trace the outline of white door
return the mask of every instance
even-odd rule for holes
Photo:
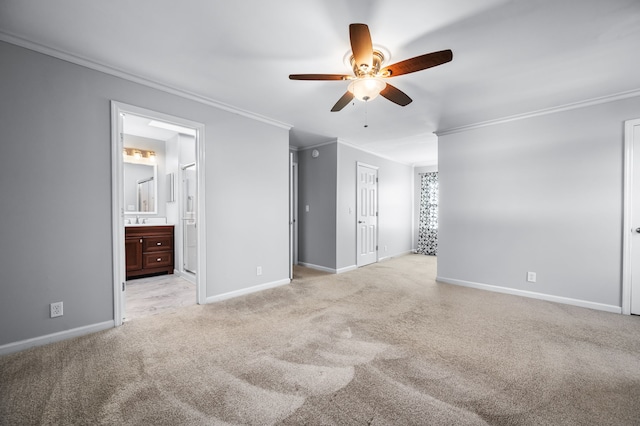
[[[370,264],[377,261],[378,210],[378,171],[376,167],[359,164],[357,166],[357,204],[356,208],[357,212],[357,265],[358,267]]]
[[[627,154],[630,158],[630,174],[631,184],[629,189],[631,198],[630,203],[630,229],[624,230],[630,233],[630,251],[629,255],[630,259],[629,265],[631,270],[630,301],[630,313],[640,315],[640,120],[634,120],[627,123],[626,136],[626,143],[632,145],[627,147]]]

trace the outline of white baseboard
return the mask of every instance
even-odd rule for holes
[[[382,257],[381,257],[377,260],[380,262],[390,260],[390,259],[398,257],[416,253],[416,250],[412,249],[413,250],[410,250]]]
[[[337,270],[335,269],[322,266],[308,263],[304,262],[299,262],[299,265],[302,266],[321,271],[336,274]]]
[[[339,274],[347,272],[354,270],[358,268],[357,265],[352,265],[345,267],[337,269],[330,268],[303,262],[299,262],[299,265],[313,269],[334,274]]]
[[[196,284],[196,278],[194,274],[186,273],[181,272],[176,269],[174,269],[174,275],[178,276],[192,283],[192,284]]]
[[[347,272],[358,269],[357,265],[353,265],[341,268],[340,268],[335,271],[336,274],[339,274]]]
[[[29,348],[48,344],[104,330],[115,327],[115,322],[112,320],[104,322],[90,325],[63,331],[47,335],[24,340],[0,346],[0,355],[3,355],[21,351]]]
[[[291,280],[287,278],[282,280],[276,281],[255,286],[239,290],[225,293],[209,297],[206,298],[206,303],[212,303],[241,296],[244,295],[253,293],[280,286],[289,284]]]
[[[444,283],[479,289],[484,290],[513,295],[560,303],[608,312],[622,314],[621,307],[582,300],[522,290],[485,284],[437,276],[436,281]]]

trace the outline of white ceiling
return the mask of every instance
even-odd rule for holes
[[[152,120],[148,118],[136,116],[128,113],[123,120],[123,132],[128,135],[143,137],[162,141],[166,141],[172,138],[178,134],[178,132],[162,128],[151,126],[149,125]]]
[[[97,64],[293,126],[290,144],[303,147],[337,139],[406,163],[425,164],[437,162],[437,141],[433,133],[627,92],[640,91],[640,0],[272,0],[213,1],[209,0],[0,0],[0,39],[28,46],[34,44]],[[287,76],[292,73],[350,73],[342,58],[349,49],[348,25],[355,22],[368,23],[374,43],[391,51],[391,63],[437,50],[452,49],[454,61],[438,67],[391,79],[393,84],[413,98],[414,102],[403,109],[381,97],[366,105],[368,128],[364,128],[366,106],[358,101],[336,113],[329,112],[349,84],[343,81],[290,81]]]

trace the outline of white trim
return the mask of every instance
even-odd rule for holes
[[[617,306],[564,297],[516,289],[460,280],[438,276],[436,279],[437,282],[456,285],[489,291],[513,295],[542,300],[592,309],[621,314],[621,307]]]
[[[335,271],[336,274],[340,274],[352,271],[358,269],[357,265],[352,265],[350,266],[349,266],[337,269]]]
[[[336,274],[338,270],[330,268],[318,265],[312,264],[305,262],[299,262],[299,265],[305,267],[313,269],[320,271]]]
[[[196,247],[197,245],[197,255],[196,288],[196,296],[198,304],[206,304],[207,283],[206,279],[207,275],[206,224],[206,199],[206,193],[205,186],[206,180],[205,167],[206,163],[205,148],[206,143],[205,132],[205,126],[201,123],[196,129],[196,146],[197,154],[196,158],[197,180],[196,192],[197,204],[196,218],[197,236]]]
[[[114,321],[107,321],[105,322],[93,324],[59,332],[11,343],[0,346],[0,355],[4,355],[21,351],[31,348],[65,340],[101,331],[115,327]]]
[[[328,145],[334,144],[334,143],[338,144],[339,143],[338,139],[334,139],[316,144],[306,147],[302,147],[297,149],[299,151],[303,151]]]
[[[177,270],[179,269],[174,269],[174,275],[179,277],[195,285],[197,284],[196,282],[196,278],[194,274],[188,272],[184,272]]]
[[[557,113],[607,103],[625,99],[640,96],[640,89],[636,89],[627,91],[605,96],[594,98],[572,103],[514,115],[472,124],[440,130],[434,133],[438,136],[447,135],[499,124],[522,120],[534,117]]]
[[[390,157],[365,149],[362,147],[339,138],[338,137],[337,143],[363,152],[385,160],[411,167],[413,167],[413,163],[406,163]]]
[[[631,288],[632,284],[631,267],[631,241],[632,223],[631,225],[633,196],[632,189],[633,184],[632,180],[633,176],[633,154],[634,130],[636,126],[640,126],[640,119],[631,120],[625,121],[624,152],[623,205],[623,221],[622,232],[623,236],[622,281],[622,295],[621,302],[623,314],[630,315],[631,311]]]
[[[361,166],[374,169],[377,170],[379,170],[379,166],[376,166],[365,163],[358,161],[356,162],[357,166]]]
[[[352,143],[343,140],[343,139],[338,138],[334,139],[309,146],[301,147],[296,147],[290,146],[290,149],[297,151],[304,151],[328,145],[335,143],[338,145],[343,145],[350,148],[372,155],[379,158],[399,164],[411,167],[416,167],[416,165],[412,163],[408,163],[400,161],[396,159],[365,149],[362,147]],[[417,167],[423,167],[422,165]]]
[[[285,285],[290,284],[291,280],[287,278],[282,280],[276,281],[255,286],[234,291],[225,293],[219,295],[208,297],[206,299],[206,303],[212,303],[221,301],[245,295],[269,289],[279,287]]]
[[[262,115],[238,108],[192,92],[152,80],[146,77],[140,76],[106,64],[58,49],[55,49],[23,38],[0,31],[0,40],[81,66],[101,72],[133,82],[210,106],[246,117],[284,129],[289,131],[293,125],[275,120]]]
[[[196,218],[197,233],[198,269],[196,276],[196,297],[198,305],[206,303],[206,248],[205,201],[205,125],[197,122],[148,109],[112,100],[111,104],[112,110],[112,180],[114,187],[112,191],[112,206],[113,216],[112,225],[114,252],[116,247],[120,247],[119,256],[114,256],[113,262],[114,290],[114,321],[116,326],[122,325],[122,306],[125,299],[120,287],[125,280],[124,225],[124,218],[122,171],[122,139],[118,136],[122,128],[121,114],[130,114],[150,118],[191,128],[196,129],[196,147],[197,151],[196,162],[198,181],[196,190],[197,206]]]
[[[114,325],[118,326],[122,325],[124,313],[123,310],[124,299],[122,295],[122,287],[126,279],[125,269],[125,254],[124,249],[125,245],[124,228],[124,200],[123,166],[124,162],[122,157],[123,145],[123,136],[122,134],[123,124],[119,106],[116,102],[111,101],[111,135],[112,153],[111,162],[112,168],[111,172],[112,192],[112,236],[113,248],[112,255],[114,304],[113,308],[114,318]],[[121,250],[116,251],[114,247],[121,247]],[[117,252],[119,256],[115,255]]]
[[[400,253],[386,256],[379,259],[379,262],[390,260],[394,258],[395,258],[411,254],[415,254],[416,250],[412,249]]]

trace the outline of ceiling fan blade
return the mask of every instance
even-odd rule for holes
[[[380,93],[380,95],[393,102],[401,106],[405,106],[412,102],[412,99],[402,91],[395,87],[387,83],[386,87]]]
[[[451,61],[453,57],[452,51],[450,49],[426,54],[409,59],[390,65],[382,70],[380,74],[386,77],[392,77],[419,71],[443,64]]]
[[[337,102],[330,111],[335,112],[339,111],[345,107],[354,97],[354,96],[351,92],[347,91]]]
[[[348,75],[326,74],[292,74],[288,76],[292,80],[315,80],[319,81],[330,80],[345,80],[353,77]]]
[[[368,26],[365,24],[350,24],[349,29],[351,46],[354,59],[358,67],[359,68],[366,72],[371,69],[373,62],[373,47]],[[366,65],[366,69],[363,69],[362,65]]]

